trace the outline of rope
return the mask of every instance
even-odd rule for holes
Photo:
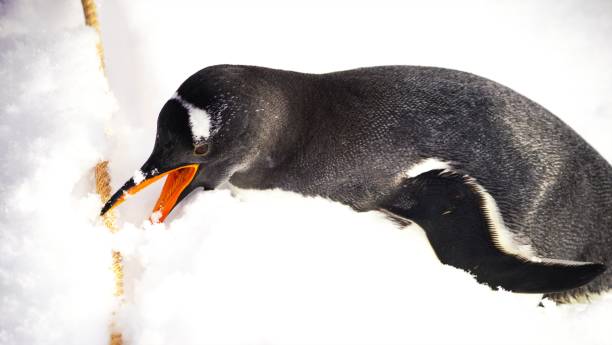
[[[111,197],[110,176],[108,169],[108,161],[101,161],[94,168],[96,187],[96,191],[99,195],[102,203],[104,203]],[[113,260],[112,264],[112,268],[115,278],[115,288],[114,295],[119,297],[123,295],[124,291],[123,286],[123,270],[121,253],[113,250],[112,255]],[[103,222],[110,232],[115,234],[118,230],[116,224],[116,215],[112,209],[103,216]]]
[[[105,72],[104,53],[103,46],[100,37],[100,29],[94,0],[81,0],[85,18],[85,23],[96,30],[98,37],[96,47],[101,69],[103,73]],[[99,195],[103,204],[111,197],[110,175],[108,171],[108,161],[101,161],[94,168],[96,191]],[[114,274],[115,288],[114,295],[118,298],[124,294],[123,273],[122,257],[120,252],[116,251],[112,251],[112,270]],[[103,223],[108,228],[111,233],[115,233],[119,230],[116,224],[116,215],[112,209],[103,216]],[[115,327],[114,320],[111,325],[110,345],[123,345],[122,333],[114,331]],[[113,320],[115,314],[113,312]]]
[[[108,171],[108,161],[100,161],[94,168],[96,191],[99,195],[103,204],[111,197],[110,175]],[[113,210],[109,210],[103,217],[103,221],[105,225],[112,233],[116,233],[118,231],[118,227],[116,225],[116,216]]]
[[[100,62],[100,68],[103,72],[105,70],[104,53],[103,46],[100,37],[100,28],[96,9],[95,0],[81,0],[82,5],[84,13],[85,20],[85,24],[95,29],[98,35],[98,41],[96,47]]]

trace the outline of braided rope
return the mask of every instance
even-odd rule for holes
[[[102,161],[97,163],[94,169],[95,181],[95,185],[96,191],[100,197],[103,204],[111,197],[110,175],[108,171],[108,161]],[[105,225],[112,233],[118,232],[118,227],[116,225],[116,215],[114,210],[110,210],[102,217]]]
[[[103,72],[105,70],[104,53],[103,46],[100,39],[100,28],[97,13],[95,2],[94,0],[81,0],[85,18],[85,24],[95,29],[98,34],[98,41],[96,47],[100,62],[100,68]]]
[[[96,191],[99,195],[102,203],[104,203],[111,197],[110,176],[108,169],[108,161],[101,161],[94,168]],[[115,289],[114,296],[122,296],[124,292],[123,285],[123,270],[121,253],[117,251],[113,251],[112,254],[113,261],[112,262],[112,268],[115,278]],[[102,218],[105,225],[112,233],[116,233],[119,229],[116,225],[116,215],[114,210],[109,210]]]
[[[85,24],[95,29],[98,35],[98,40],[96,47],[100,63],[100,69],[105,72],[104,52],[100,37],[100,29],[94,0],[81,0],[85,18]],[[95,183],[95,188],[100,197],[103,204],[111,197],[110,175],[108,171],[108,161],[101,161],[94,167]],[[115,287],[114,296],[121,297],[124,293],[122,257],[120,252],[116,251],[112,251],[112,270],[114,274]],[[116,224],[116,215],[112,209],[103,216],[103,223],[113,234],[119,230]],[[110,345],[123,345],[122,333],[114,331],[115,325],[114,320],[111,325]]]

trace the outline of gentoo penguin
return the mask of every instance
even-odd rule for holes
[[[318,195],[350,206],[357,211],[380,211],[401,222],[414,222],[423,228],[440,262],[471,272],[478,282],[516,292],[545,293],[558,301],[602,292],[612,287],[612,273],[604,272],[612,257],[612,167],[573,130],[541,106],[506,87],[482,77],[459,71],[432,67],[392,66],[365,68],[326,74],[307,74],[249,66],[220,65],[204,68],[187,79],[161,110],[158,118],[156,141],[151,155],[137,174],[126,182],[103,207],[102,214],[122,202],[127,194],[133,194],[162,177],[168,176],[153,212],[161,222],[184,197],[199,187],[210,190],[227,181],[240,188],[265,190],[276,188],[311,196]]]

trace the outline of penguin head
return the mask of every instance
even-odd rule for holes
[[[266,114],[277,112],[273,96],[269,88],[258,89],[252,81],[253,77],[248,75],[238,66],[213,66],[205,69],[193,75],[182,84],[172,98],[166,102],[159,114],[155,144],[151,155],[138,171],[110,198],[101,211],[102,215],[124,201],[128,195],[132,195],[165,176],[166,178],[161,194],[153,210],[152,221],[162,222],[177,204],[195,189],[211,190],[228,180],[235,172],[246,170],[266,149],[272,145],[274,125],[269,123]]]

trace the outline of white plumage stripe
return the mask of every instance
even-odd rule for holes
[[[189,122],[193,140],[195,144],[196,143],[201,140],[206,139],[210,136],[211,128],[211,119],[209,114],[205,110],[201,109],[186,101],[176,93],[171,98],[176,100],[188,111],[189,117]]]

